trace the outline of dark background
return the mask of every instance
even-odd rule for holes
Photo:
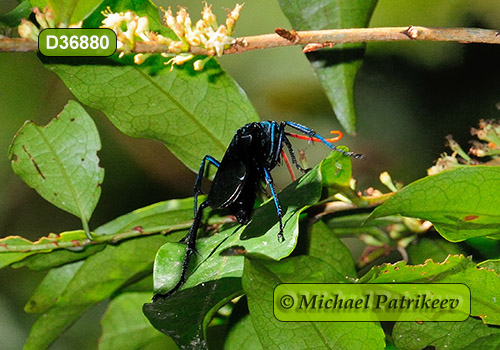
[[[341,142],[357,152],[365,153],[367,160],[354,160],[354,175],[359,181],[359,189],[372,186],[384,189],[378,182],[378,173],[388,170],[395,180],[407,183],[424,176],[435,159],[445,150],[445,136],[451,134],[467,150],[471,127],[475,127],[480,118],[500,118],[497,105],[500,101],[500,45],[467,45],[455,43],[399,42],[397,43],[369,43],[365,61],[356,81],[356,104],[358,116],[358,137],[344,137]],[[44,201],[35,191],[27,187],[12,171],[7,157],[8,147],[16,131],[29,119],[43,126],[60,112],[69,99],[74,98],[57,76],[45,69],[34,53],[0,53],[0,236],[15,235],[36,239],[51,232],[58,232],[80,228],[79,220]],[[93,228],[133,209],[167,199],[191,196],[195,176],[173,157],[163,145],[155,141],[134,139],[119,133],[101,113],[87,108],[97,123],[103,146],[99,156],[106,173],[101,198],[91,222]],[[324,93],[299,47],[288,47],[228,56],[220,59],[221,64],[238,81],[256,107],[262,119],[291,120],[303,123],[328,136],[328,130],[339,128]],[[371,23],[371,27],[421,25],[447,27],[466,26],[500,28],[500,5],[497,0],[481,0],[472,2],[464,0],[380,0]],[[23,313],[23,306],[45,273],[7,269],[0,270],[0,335],[3,349],[20,349],[35,316]],[[272,33],[276,27],[291,28],[275,0],[247,0],[236,28],[236,35]],[[99,319],[106,305],[102,304],[92,309],[54,345],[52,349],[66,349],[78,344],[79,349],[93,349],[100,334]],[[312,166],[329,152],[324,147],[298,142],[297,147],[307,149],[308,161]],[[200,1],[183,1],[194,21],[198,19],[202,6]],[[223,18],[226,8],[233,8],[234,2],[213,1],[214,12]],[[290,181],[283,168],[274,172],[280,188]],[[15,1],[1,1],[0,14],[15,7]],[[159,5],[176,9],[177,3],[155,1]]]

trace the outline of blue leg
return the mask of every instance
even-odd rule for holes
[[[198,209],[197,202],[198,204],[198,195],[202,193],[201,187],[202,185],[202,180],[204,176],[205,170],[205,165],[207,161],[211,163],[217,167],[217,169],[220,165],[220,162],[218,161],[214,158],[212,156],[206,155],[203,159],[201,163],[200,167],[196,180],[194,190],[194,212],[195,216]]]
[[[272,196],[276,207],[277,213],[279,219],[280,231],[278,235],[278,241],[282,242],[284,241],[283,230],[283,225],[282,221],[283,213],[274,187],[273,180],[268,169],[264,168],[265,179],[271,191]]]
[[[293,128],[300,131],[310,137],[314,137],[318,139],[328,147],[333,150],[348,156],[355,158],[363,158],[365,157],[361,154],[356,154],[352,152],[346,152],[343,150],[338,148],[329,142],[324,138],[318,134],[313,130],[300,124],[294,122],[286,121],[284,124]]]

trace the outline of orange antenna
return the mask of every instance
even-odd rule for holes
[[[312,137],[312,138],[308,136],[295,134],[289,133],[287,133],[287,135],[292,137],[304,140],[308,140],[316,142],[320,142],[322,141],[315,137]],[[337,137],[327,138],[326,141],[333,143],[331,142],[336,142],[342,139],[343,135],[343,133],[339,130],[333,130],[329,132],[332,134],[337,134]]]

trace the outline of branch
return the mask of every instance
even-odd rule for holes
[[[236,38],[236,43],[224,51],[225,54],[241,53],[254,50],[297,45],[311,45],[308,50],[318,49],[324,47],[330,47],[337,44],[371,42],[402,41],[414,40],[419,41],[437,41],[467,43],[477,43],[500,44],[500,32],[495,30],[474,28],[436,28],[417,26],[407,27],[367,28],[322,30],[308,31],[289,31],[279,28],[275,31],[278,33]],[[0,52],[25,52],[38,50],[38,44],[30,39],[8,38],[0,36]],[[159,53],[168,52],[168,46],[152,42],[137,42],[133,53]],[[197,55],[207,55],[211,54],[204,49],[197,47],[191,47],[190,52]]]
[[[106,244],[114,244],[121,241],[138,237],[156,234],[161,234],[165,235],[175,231],[186,230],[192,225],[192,220],[175,224],[155,227],[144,227],[138,226],[127,231],[110,234],[93,234],[90,241],[83,230],[72,231],[64,232],[60,234],[51,234],[36,241],[31,241],[19,236],[8,236],[0,239],[0,254],[5,253],[28,253],[39,252],[43,253],[58,249],[74,249],[79,250],[91,245]],[[231,217],[227,217],[214,220],[208,220],[209,224],[217,226],[236,221]]]

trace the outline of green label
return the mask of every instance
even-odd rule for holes
[[[279,284],[274,291],[274,316],[281,321],[445,321],[463,321],[468,318],[471,308],[471,297],[470,290],[465,284],[444,284],[434,283],[432,284]]]
[[[79,28],[49,28],[41,31],[38,38],[39,51],[46,56],[110,56],[116,51],[117,43],[116,35],[113,30],[106,28],[95,29]]]

